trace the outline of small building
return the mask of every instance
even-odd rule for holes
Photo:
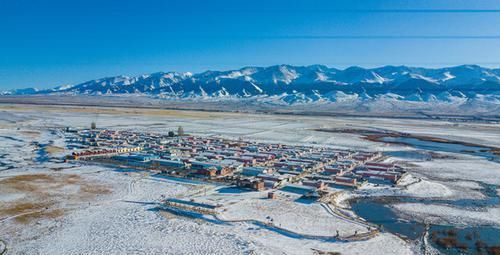
[[[366,178],[372,178],[385,180],[389,181],[393,183],[396,183],[399,178],[399,173],[386,171],[381,171],[368,170],[364,171],[356,171],[356,174],[358,174]]]
[[[151,160],[158,159],[159,159],[159,155],[149,154],[130,154],[126,155],[116,155],[112,157],[112,159],[126,165],[131,166],[143,167],[147,167],[151,166]]]
[[[181,169],[185,167],[185,163],[181,161],[174,160],[160,159],[155,159],[151,161],[151,163],[152,165],[159,168],[170,168]]]
[[[288,181],[288,176],[277,174],[260,174],[256,177],[265,180],[271,181],[278,182]]]
[[[217,169],[213,168],[204,168],[202,169],[198,169],[196,172],[197,174],[210,177],[213,177],[217,175]]]
[[[235,159],[245,164],[245,165],[249,165],[251,166],[256,164],[257,162],[258,161],[254,158],[250,157],[234,157],[234,159]],[[233,159],[232,157],[231,159]]]
[[[233,172],[232,169],[232,168],[225,166],[224,165],[221,169],[217,169],[216,174],[218,176],[225,176],[231,174]]]
[[[343,175],[344,173],[344,168],[337,165],[333,166],[325,166],[324,169],[324,174],[331,175]]]
[[[267,197],[270,199],[277,199],[277,193],[273,192],[269,192]]]
[[[302,162],[288,161],[281,161],[279,162],[275,162],[274,165],[275,167],[280,168],[284,168],[295,171],[304,171],[306,163]]]
[[[266,174],[271,172],[270,169],[263,167],[243,167],[242,170],[241,174],[245,176],[257,176],[260,174]]]
[[[318,189],[324,189],[326,186],[324,182],[322,181],[317,181],[303,180],[302,183],[303,185],[317,188]]]
[[[130,154],[132,155],[125,156],[128,161],[130,161],[145,162],[150,161],[154,159],[159,159],[159,157],[158,155],[148,154]]]
[[[309,193],[316,192],[317,188],[315,187],[308,186],[295,184],[288,184],[282,188],[280,189],[283,191],[304,195]]]
[[[339,176],[335,177],[335,184],[338,185],[344,186],[355,187],[357,186],[357,180],[356,178],[344,177]]]
[[[399,170],[397,166],[393,164],[389,163],[381,163],[369,162],[364,165],[364,166],[367,170],[382,171],[386,171],[386,172],[390,171],[394,171]]]
[[[293,176],[298,175],[302,173],[298,171],[294,171],[286,169],[278,169],[278,173],[285,175],[285,174],[288,175],[295,175]]]
[[[190,161],[191,169],[195,170],[199,170],[204,169],[214,168],[218,170],[222,169],[223,167],[220,165],[215,163],[198,161],[192,161],[191,163]]]
[[[237,186],[241,188],[247,188],[255,190],[260,191],[265,189],[265,186],[264,181],[256,179],[249,179],[245,178],[243,179],[238,179],[237,182]]]

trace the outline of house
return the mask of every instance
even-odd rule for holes
[[[345,170],[351,170],[355,168],[357,164],[356,163],[356,162],[349,160],[345,160],[343,161],[338,161],[334,164],[332,165],[333,167],[342,168]]]
[[[241,188],[247,188],[255,190],[260,191],[265,189],[264,181],[256,179],[241,178],[243,179],[237,179],[237,186]]]
[[[286,168],[290,170],[299,171],[303,171],[305,168],[305,163],[303,162],[284,161],[279,161],[281,162],[275,162],[274,165],[275,167],[282,168]]]
[[[386,163],[372,162],[368,162],[364,165],[371,166],[376,166],[388,168],[392,168],[395,167],[395,164],[391,163]]]
[[[255,158],[242,156],[243,157],[234,157],[234,159],[235,159],[245,164],[246,165],[254,165],[258,162],[257,161]],[[233,159],[233,158],[229,158],[232,159]]]
[[[356,171],[356,174],[358,174],[366,178],[372,178],[385,180],[390,181],[394,183],[396,183],[399,177],[399,173],[393,172],[380,171],[368,170],[362,170],[360,171]]]
[[[283,175],[275,174],[258,174],[257,177],[258,178],[269,181],[278,182],[288,181],[288,177]]]
[[[243,167],[242,170],[241,174],[247,176],[256,176],[260,174],[266,174],[271,172],[271,169],[263,167]]]
[[[344,186],[355,187],[357,186],[357,180],[356,178],[344,177],[338,176],[336,177],[335,178],[335,184]]]
[[[159,159],[155,159],[151,161],[151,165],[160,168],[172,168],[181,169],[185,167],[185,163],[181,161],[175,160]]]
[[[127,161],[145,162],[150,161],[154,159],[159,159],[159,157],[158,155],[148,154],[131,154],[127,156],[124,156]],[[118,157],[120,157],[119,155]]]
[[[223,168],[217,170],[216,173],[217,176],[225,176],[231,174],[233,172],[232,169],[232,168],[225,166],[221,167]]]
[[[133,166],[141,167],[145,167],[151,164],[150,161],[154,159],[159,159],[159,156],[150,154],[130,154],[128,155],[117,155],[112,157],[112,159],[120,162],[126,165]]]
[[[217,175],[217,170],[214,168],[201,168],[203,169],[198,169],[196,172],[196,174],[202,175],[210,177],[213,177]]]
[[[273,192],[269,192],[267,197],[270,199],[277,199],[277,193]]]
[[[303,185],[317,188],[318,189],[324,189],[326,186],[324,182],[322,181],[315,181],[307,180],[303,180],[302,183]]]
[[[397,166],[391,163],[382,163],[368,162],[364,164],[364,167],[369,170],[382,171],[392,171],[396,170]]]
[[[287,175],[298,175],[302,173],[299,171],[295,171],[289,170],[285,168],[281,168],[283,169],[278,169],[278,171],[277,172],[284,175],[286,174]]]
[[[282,188],[280,189],[283,191],[299,194],[304,195],[308,193],[315,192],[316,192],[317,188],[315,187],[302,185],[294,184],[288,184]]]
[[[199,170],[204,169],[215,168],[216,170],[220,170],[224,167],[220,165],[215,163],[198,161],[191,161],[190,164],[190,168],[194,170]]]
[[[325,166],[324,169],[324,173],[328,175],[343,175],[345,171],[343,167],[341,167],[338,165],[335,165],[331,166]]]

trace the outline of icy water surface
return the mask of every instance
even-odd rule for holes
[[[387,201],[383,201],[375,199],[366,198],[353,201],[351,205],[354,212],[361,217],[372,223],[379,225],[384,230],[412,240],[422,238],[427,231],[429,242],[443,254],[457,255],[455,254],[496,254],[493,249],[500,247],[500,228],[489,226],[474,226],[468,227],[437,225],[431,225],[427,230],[424,223],[411,220],[402,219],[388,206]],[[404,202],[445,203],[444,201],[422,201],[421,199],[409,198],[395,198],[395,201]],[[449,201],[449,205],[472,206],[472,201]],[[498,197],[495,198],[491,197],[487,199],[488,203],[476,202],[482,205],[488,204],[493,201],[498,201]]]

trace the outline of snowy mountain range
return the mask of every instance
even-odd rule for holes
[[[314,102],[338,102],[354,100],[372,100],[376,98],[388,98],[405,101],[434,102],[465,102],[469,100],[486,100],[496,104],[500,102],[500,69],[485,68],[475,65],[466,65],[434,69],[402,66],[387,66],[376,68],[349,67],[343,70],[320,65],[301,66],[277,65],[268,67],[245,67],[237,70],[221,71],[208,71],[196,74],[173,72],[161,72],[134,77],[120,76],[97,79],[74,85],[59,86],[52,89],[40,90],[29,88],[2,92],[2,95],[63,94],[106,95],[138,94],[171,99],[205,99],[210,100],[228,98],[234,99],[245,98],[271,99],[286,104],[302,104]]]

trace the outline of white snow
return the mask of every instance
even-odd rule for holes
[[[478,209],[474,210],[469,208],[463,209],[445,205],[412,203],[402,203],[393,205],[394,208],[408,217],[416,217],[429,223],[442,224],[458,224],[462,225],[479,224],[492,224],[496,226],[500,226],[500,207],[490,207],[483,210]]]
[[[258,86],[252,82],[251,81],[252,86],[258,91],[260,92],[258,93],[263,93],[263,90]]]
[[[455,159],[436,159],[432,161],[416,162],[414,163],[422,167],[418,170],[427,175],[432,176],[457,180],[469,180],[479,181],[490,184],[500,185],[500,169],[499,164],[485,159],[477,158],[470,156],[461,156],[461,158]]]
[[[450,80],[455,78],[457,77],[453,75],[448,71],[442,74],[445,76],[443,79],[440,80],[445,81]]]
[[[418,182],[410,185],[405,188],[407,189],[403,192],[416,197],[430,198],[435,197],[447,197],[453,195],[453,193],[449,188],[442,184],[426,180],[422,180]]]
[[[347,221],[335,216],[319,204],[315,203],[309,204],[305,204],[294,201],[289,201],[282,199],[266,199],[262,197],[260,198],[248,199],[240,201],[231,205],[226,208],[221,217],[227,220],[257,220],[263,222],[268,222],[268,217],[272,218],[274,225],[302,234],[326,236],[334,236],[337,230],[341,236],[348,236],[353,235],[356,230],[359,233],[367,231],[366,226]]]
[[[433,79],[434,78],[424,76],[419,74],[412,73],[409,75],[413,78],[417,79],[421,79],[427,81],[431,83],[436,83],[437,85],[438,81],[439,80]]]
[[[372,71],[371,74],[373,75],[373,79],[365,79],[365,82],[370,83],[376,83],[383,84],[383,83],[392,81],[391,79],[385,78],[381,76],[375,72]]]
[[[200,220],[164,214],[155,210],[155,204],[162,195],[185,197],[210,185],[193,185],[149,177],[143,173],[125,173],[90,166],[63,170],[61,174],[77,174],[95,182],[110,185],[113,192],[86,203],[69,202],[61,206],[72,210],[57,220],[36,222],[28,228],[9,220],[0,223],[2,228],[16,230],[17,235],[6,236],[0,232],[0,239],[6,240],[13,253],[72,254],[83,250],[93,253],[117,254],[131,251],[135,253],[214,254],[311,254],[313,249],[340,252],[344,254],[373,254],[412,254],[412,245],[388,233],[382,233],[371,240],[355,242],[328,242],[290,237],[247,222],[224,224],[216,224]],[[400,119],[268,115],[163,111],[150,114],[128,110],[124,113],[102,109],[96,121],[98,126],[141,131],[166,132],[181,125],[190,133],[203,136],[214,135],[236,139],[240,137],[248,140],[370,150],[411,150],[404,146],[370,142],[356,134],[317,132],[315,128],[373,128],[433,136],[495,146],[500,145],[498,123],[454,123],[443,121]],[[58,136],[47,133],[47,128],[68,126],[86,127],[96,115],[81,108],[37,108],[10,109],[0,112],[0,151],[7,153],[0,161],[15,165],[16,169],[4,170],[0,168],[0,178],[29,173],[55,173],[50,168],[62,165],[51,163],[36,164],[32,161],[36,152],[30,141],[48,142],[52,140],[55,146],[62,146],[64,141]],[[449,199],[460,197],[479,197],[480,186],[477,181],[499,185],[500,175],[498,164],[478,157],[442,153],[451,158],[422,162],[411,162],[410,174],[399,187],[388,187],[363,186],[356,195],[405,195],[423,198],[430,197]],[[315,234],[327,234],[338,229],[348,234],[357,226],[334,217],[318,203],[306,204],[286,199],[270,200],[261,198],[266,194],[258,192],[231,196],[212,193],[194,196],[195,200],[205,200],[223,204],[222,218],[229,219],[245,218],[265,221],[267,216],[271,216],[275,223],[300,233]],[[486,223],[498,225],[498,206],[482,211],[474,211],[442,205],[398,204],[397,209],[410,217],[426,218],[429,214],[433,220],[469,224]],[[1,195],[0,202],[9,202],[26,198],[19,194]],[[352,192],[344,192],[338,197],[339,201],[354,197]],[[73,192],[71,186],[63,191]]]

